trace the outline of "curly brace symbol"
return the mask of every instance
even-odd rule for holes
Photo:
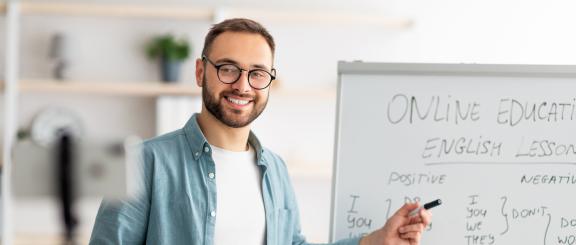
[[[504,231],[499,234],[502,235],[508,232],[509,228],[508,214],[505,213],[504,210],[507,200],[507,197],[504,196],[500,198],[503,200],[503,201],[501,209],[501,213],[503,217],[504,216],[506,223],[506,229]]]

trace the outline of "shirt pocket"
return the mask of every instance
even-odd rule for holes
[[[292,244],[294,235],[294,231],[296,224],[295,212],[289,209],[280,209],[276,211],[276,219],[277,223],[275,232],[277,238],[275,244],[288,245]]]

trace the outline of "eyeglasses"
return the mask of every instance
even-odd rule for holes
[[[246,70],[241,68],[236,65],[232,64],[222,64],[218,65],[213,62],[203,55],[201,59],[207,61],[216,68],[218,77],[221,82],[227,84],[232,84],[238,81],[241,76],[243,70],[248,72],[248,82],[251,87],[257,90],[261,90],[267,88],[275,78],[276,72],[275,68],[269,72],[263,69],[258,69]]]

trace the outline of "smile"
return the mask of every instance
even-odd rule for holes
[[[227,97],[226,98],[227,100],[232,103],[238,105],[246,105],[251,101],[249,100],[244,100],[238,99]]]

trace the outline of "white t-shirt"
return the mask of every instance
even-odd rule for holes
[[[264,244],[266,226],[265,219],[265,211],[263,203],[261,187],[261,174],[259,168],[256,163],[256,155],[251,146],[248,151],[242,152],[235,152],[212,146],[213,151],[212,154],[215,164],[215,174],[217,199],[215,233],[214,242],[217,245],[240,244]]]

